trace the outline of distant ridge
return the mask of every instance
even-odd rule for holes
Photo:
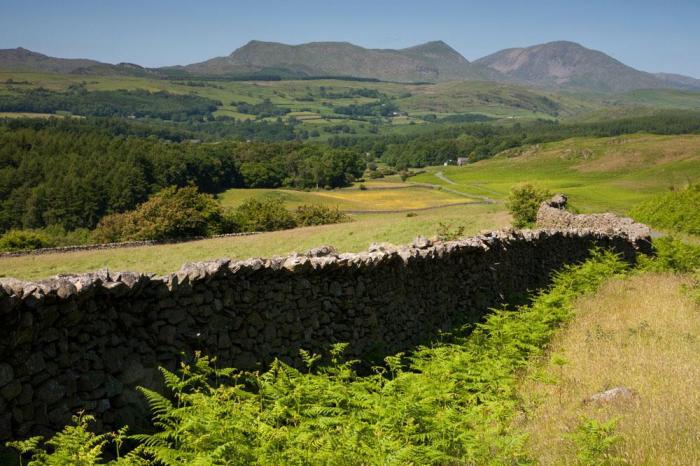
[[[0,49],[0,70],[43,72],[66,74],[123,75],[137,76],[154,74],[154,72],[135,64],[123,63],[115,65],[88,59],[75,59],[55,58],[20,47],[12,49]]]
[[[513,48],[503,50],[477,60],[474,64],[486,67],[496,72],[499,79],[503,81],[548,88],[574,88],[607,92],[622,92],[635,89],[656,88],[665,88],[700,89],[700,80],[678,75],[653,74],[640,71],[626,65],[600,51],[589,49],[577,43],[566,41],[557,41],[524,48]]]
[[[175,77],[195,76],[248,79],[258,77],[288,78],[333,77],[357,78],[401,82],[438,82],[468,80],[495,81],[549,89],[565,89],[615,93],[639,89],[653,89],[700,90],[700,80],[682,75],[667,73],[652,74],[634,69],[603,53],[570,41],[558,41],[521,48],[506,49],[471,62],[443,41],[433,41],[402,49],[368,49],[346,42],[314,42],[296,45],[253,40],[228,55],[188,65],[148,69],[137,65],[123,63],[114,65],[86,59],[69,59],[55,58],[21,48],[0,50],[0,70],[52,72],[56,73]]]
[[[367,49],[345,42],[315,42],[298,45],[289,45],[271,42],[251,41],[228,56],[214,58],[207,61],[186,66],[181,69],[194,74],[211,75],[231,75],[247,73],[260,73],[269,70],[283,70],[292,75],[309,76],[348,76],[405,82],[428,81],[434,82],[475,78],[484,78],[478,73],[472,72],[469,62],[460,54],[442,41],[431,42],[402,50],[384,49]]]
[[[700,79],[697,79],[683,75],[666,73],[656,73],[654,76],[663,82],[668,86],[674,88],[685,90],[695,90],[700,89]]]

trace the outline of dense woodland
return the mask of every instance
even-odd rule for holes
[[[199,117],[208,116],[220,106],[220,102],[194,95],[173,94],[163,91],[153,93],[145,90],[87,91],[83,85],[74,85],[66,92],[61,92],[42,89],[33,89],[10,95],[0,95],[0,111],[11,112],[53,113],[61,111],[83,116],[118,117],[146,117],[182,121],[195,116]]]
[[[0,232],[12,228],[39,228],[50,225],[59,225],[68,230],[82,227],[93,228],[103,215],[130,210],[164,187],[193,185],[207,193],[216,193],[232,187],[280,187],[308,188],[344,186],[363,173],[364,161],[356,151],[300,142],[273,143],[232,141],[213,144],[172,143],[154,138],[115,136],[107,129],[80,121],[13,122],[0,127]]]

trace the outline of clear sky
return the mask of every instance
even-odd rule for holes
[[[504,48],[530,45],[555,40],[570,40],[607,53],[629,65],[647,71],[675,72],[700,77],[700,0],[483,0],[404,0],[400,1],[364,0],[256,0],[0,0],[0,48],[23,47],[53,56],[91,58],[107,62],[132,62],[147,66],[186,64],[228,54],[252,39],[296,44],[311,41],[347,41],[370,48],[400,48],[432,40],[443,40],[472,60]]]

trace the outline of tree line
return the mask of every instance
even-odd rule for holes
[[[412,132],[368,137],[334,136],[327,143],[334,148],[352,148],[362,153],[370,153],[374,157],[398,169],[442,164],[460,157],[466,157],[473,162],[491,157],[504,150],[525,145],[556,141],[574,137],[609,137],[642,132],[657,134],[684,134],[700,132],[700,113],[691,111],[665,111],[651,115],[585,123],[563,123],[542,120],[529,123],[516,123],[512,125],[497,125],[480,122],[455,125],[416,127]]]
[[[175,94],[164,91],[154,92],[138,90],[88,91],[80,85],[75,85],[65,92],[53,91],[41,88],[22,91],[15,94],[0,95],[0,111],[11,112],[54,113],[61,111],[84,116],[117,117],[146,117],[182,121],[194,116],[200,117],[209,116],[220,106],[221,102],[191,94]]]
[[[131,210],[148,199],[150,195],[170,186],[182,187],[191,185],[206,193],[217,193],[229,188],[259,187],[330,188],[345,186],[361,175],[366,164],[356,150],[297,142],[256,142],[230,141],[209,144],[175,143],[151,137],[138,137],[112,134],[107,130],[82,121],[68,120],[28,121],[0,122],[0,232],[15,228],[39,228],[56,225],[69,231],[78,228],[94,228],[104,215]]]

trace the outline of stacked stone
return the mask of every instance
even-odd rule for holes
[[[335,342],[349,342],[351,357],[378,357],[409,349],[458,324],[479,319],[488,309],[547,284],[551,273],[565,264],[584,260],[593,246],[612,248],[632,262],[637,251],[633,242],[624,234],[585,230],[537,230],[533,231],[499,231],[457,241],[434,243],[421,237],[408,246],[373,244],[367,252],[339,254],[330,247],[321,247],[304,254],[240,261],[223,260],[186,264],[177,272],[164,276],[108,271],[60,277],[34,282],[0,278],[0,439],[20,438],[35,434],[48,434],[63,427],[79,409],[98,414],[103,429],[125,424],[138,427],[148,421],[148,412],[135,386],[162,389],[158,366],[175,370],[183,359],[198,351],[218,358],[217,365],[247,369],[262,368],[276,356],[291,364],[300,364],[299,349],[322,353]]]
[[[612,235],[623,235],[629,238],[638,250],[647,254],[651,253],[651,231],[648,226],[636,222],[628,217],[619,217],[611,213],[579,215],[571,213],[565,210],[567,203],[567,197],[563,194],[558,194],[549,200],[542,203],[538,211],[536,223],[539,228],[589,230],[601,232]]]

